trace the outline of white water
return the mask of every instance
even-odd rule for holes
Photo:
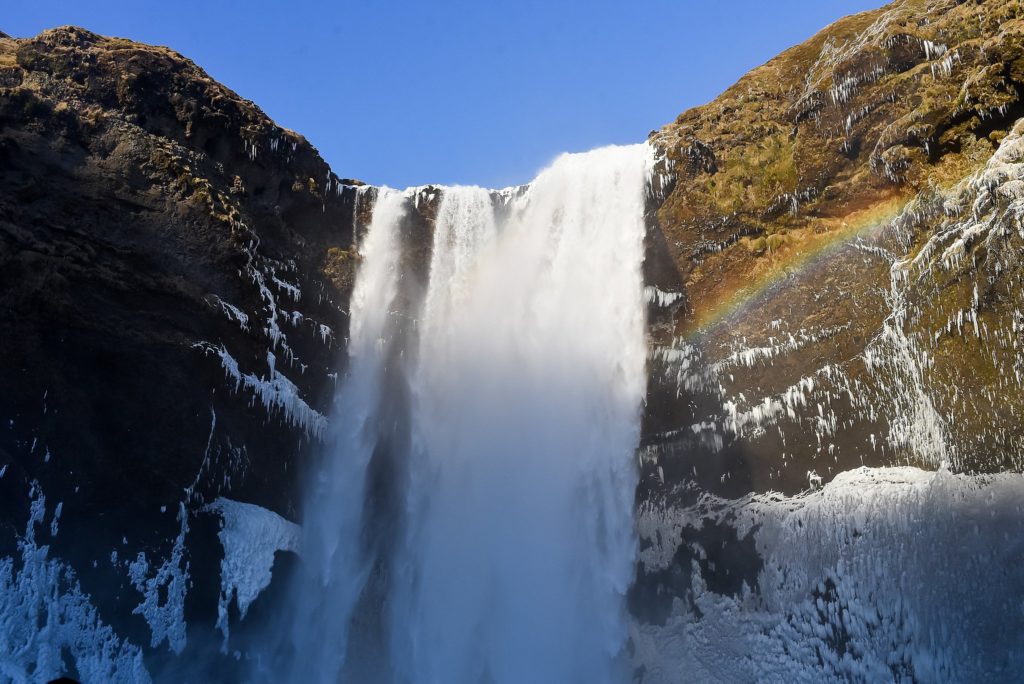
[[[650,163],[650,149],[641,144],[562,156],[496,216],[496,194],[477,188],[444,189],[435,229],[428,284],[418,322],[418,340],[400,353],[411,362],[411,445],[394,474],[400,530],[379,558],[364,552],[366,477],[380,426],[373,425],[382,394],[389,306],[396,292],[401,196],[384,193],[376,205],[353,298],[350,374],[340,395],[334,447],[305,515],[304,558],[317,582],[302,579],[292,637],[297,654],[288,673],[296,680],[334,682],[343,673],[354,610],[374,562],[388,566],[383,598],[366,609],[381,611],[385,678],[400,682],[521,684],[626,681],[624,598],[633,576],[636,553],[633,513],[640,414],[645,388],[644,296],[642,278],[645,191]]]
[[[335,681],[345,659],[351,617],[375,560],[364,551],[363,534],[367,471],[377,443],[377,418],[386,377],[389,336],[393,333],[391,310],[398,291],[400,247],[398,229],[406,209],[403,194],[387,189],[380,189],[372,222],[359,251],[363,263],[350,302],[349,366],[346,380],[339,393],[327,443],[330,449],[308,495],[299,550],[303,560],[303,571],[298,574],[291,592],[293,616],[288,631],[273,640],[284,638],[284,656],[293,681]]]

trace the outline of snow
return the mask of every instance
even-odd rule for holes
[[[302,429],[308,434],[318,439],[323,436],[327,422],[325,417],[312,408],[303,400],[299,391],[295,384],[275,368],[273,353],[268,354],[269,378],[241,372],[237,361],[228,352],[224,346],[216,347],[207,342],[200,342],[193,345],[207,353],[213,353],[219,356],[223,368],[228,377],[234,381],[236,391],[243,388],[254,393],[254,400],[258,400],[268,414],[280,413],[287,424]]]
[[[59,520],[62,513],[63,506],[63,502],[59,502],[56,506],[52,517],[50,529],[51,537],[56,537],[59,529]]]
[[[85,684],[121,682],[139,684],[151,681],[139,648],[122,639],[107,625],[103,623],[89,596],[83,593],[72,569],[58,560],[49,558],[49,548],[36,543],[36,528],[43,526],[46,514],[45,499],[38,490],[34,490],[30,516],[24,536],[17,544],[18,557],[0,558],[0,682],[46,681],[71,673]]]
[[[221,564],[221,592],[218,607],[218,625],[227,640],[229,634],[228,607],[233,599],[236,604],[243,619],[250,605],[270,583],[275,554],[279,551],[297,552],[300,530],[299,526],[260,506],[221,497],[205,508],[221,515],[222,525],[218,536],[225,554]]]
[[[132,611],[145,619],[151,630],[151,647],[155,648],[166,641],[170,650],[179,655],[186,645],[186,625],[184,617],[184,602],[189,580],[187,562],[184,557],[185,551],[185,538],[189,529],[186,510],[183,502],[179,507],[180,530],[169,556],[161,566],[152,567],[143,551],[128,566],[130,579],[134,588],[143,595],[143,601]]]
[[[656,570],[671,562],[684,527],[698,528],[707,521],[734,526],[740,538],[751,536],[763,564],[755,584],[733,596],[710,592],[696,564],[688,600],[675,598],[672,614],[664,625],[634,623],[635,665],[645,667],[644,684],[679,681],[681,674],[691,681],[888,681],[912,678],[919,682],[1008,680],[1023,668],[1024,574],[1016,571],[1024,560],[1022,508],[1024,479],[1020,474],[970,476],[900,467],[856,470],[843,473],[820,489],[792,497],[770,493],[726,501],[705,494],[693,508],[676,509],[647,506],[640,511],[638,529],[651,546],[640,554],[647,570]]]

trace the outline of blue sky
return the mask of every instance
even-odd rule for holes
[[[146,0],[12,0],[0,15],[0,30],[21,38],[60,24],[78,24],[96,32],[169,46],[191,58],[217,79],[258,104],[280,124],[304,134],[340,175],[400,187],[431,182],[477,184],[496,187],[527,181],[561,151],[579,151],[606,144],[637,142],[684,110],[714,98],[742,74],[842,16],[881,5],[880,0],[793,0],[710,2],[675,0],[446,0],[411,2],[320,0],[294,3],[229,0],[154,2]]]

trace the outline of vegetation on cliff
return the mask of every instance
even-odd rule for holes
[[[1024,389],[1015,375],[1021,356],[1015,339],[1020,298],[1020,241],[1016,236],[1016,142],[1006,141],[1024,108],[1024,15],[1018,3],[1005,1],[899,0],[880,9],[843,19],[743,77],[715,101],[687,112],[650,137],[665,159],[663,172],[673,183],[656,217],[675,271],[662,268],[651,279],[663,290],[682,293],[676,304],[652,311],[656,371],[652,393],[671,406],[649,416],[648,441],[670,457],[652,456],[672,482],[695,469],[704,486],[735,493],[772,488],[794,491],[858,465],[912,464],[987,471],[1024,465],[1024,446],[1015,435]],[[1006,240],[966,239],[955,259],[938,268],[916,269],[909,281],[898,274],[941,236],[996,222]],[[949,322],[966,317],[980,320],[978,335],[950,334]],[[984,172],[1004,142],[1000,172]]]

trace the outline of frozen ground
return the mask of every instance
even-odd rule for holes
[[[753,586],[746,584],[735,595],[710,591],[695,560],[689,589],[673,599],[672,611],[663,624],[635,623],[632,636],[640,681],[649,684],[688,681],[921,681],[1011,681],[1024,667],[1024,518],[1024,477],[1014,474],[975,477],[907,468],[858,469],[840,475],[825,487],[794,498],[768,494],[727,501],[706,496],[688,509],[648,508],[639,517],[642,536],[652,544],[642,551],[643,567],[654,573],[674,558],[685,528],[696,529],[707,523],[734,526],[739,538],[752,538],[761,566]],[[693,556],[699,559],[704,550],[693,547]]]

